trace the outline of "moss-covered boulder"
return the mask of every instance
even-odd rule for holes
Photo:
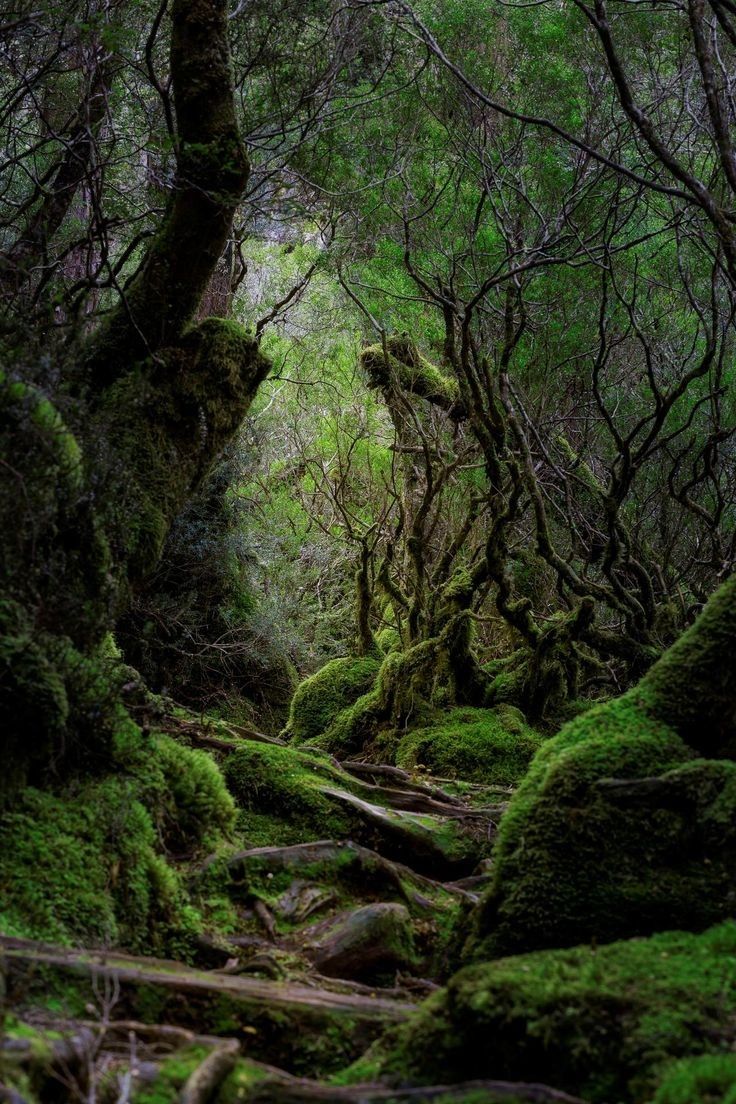
[[[492,710],[465,708],[455,709],[444,714],[436,724],[411,730],[400,739],[395,754],[395,762],[398,767],[411,771],[420,766],[435,775],[488,784],[509,785],[518,781],[526,772],[532,758],[542,742],[541,734],[527,725],[523,713],[511,706],[500,706]]]
[[[299,685],[292,700],[288,724],[285,732],[286,736],[299,743],[311,740],[321,735],[338,715],[369,691],[375,681],[380,665],[379,660],[371,656],[342,658],[331,661]]]
[[[730,759],[704,759],[703,754],[727,755],[732,747],[734,684],[724,658],[736,595],[734,579],[713,598],[699,619],[631,691],[619,699],[597,706],[572,721],[539,749],[501,824],[494,859],[494,878],[478,912],[469,950],[477,958],[537,948],[617,939],[674,926],[697,930],[736,913],[736,763]],[[703,724],[695,726],[695,702]]]
[[[6,934],[68,944],[115,945],[136,951],[188,953],[202,922],[188,892],[180,863],[216,846],[232,829],[236,809],[216,763],[207,753],[190,749],[163,735],[145,736],[131,724],[124,743],[120,733],[113,772],[66,781],[53,790],[27,786],[0,818],[0,928]]]
[[[653,1098],[652,1104],[736,1104],[736,1054],[727,1053],[701,1055],[677,1061],[667,1068]]]
[[[378,1073],[402,1082],[414,1079],[428,1084],[488,1078],[542,1082],[582,1097],[594,1104],[645,1104],[656,1090],[658,1104],[679,1104],[728,1099],[704,1094],[707,1078],[725,1086],[725,1069],[733,1070],[734,1018],[736,1014],[736,923],[727,922],[699,935],[674,932],[597,947],[540,952],[467,967],[457,974],[381,1047],[356,1064],[352,1072],[356,1082]],[[679,1089],[688,1079],[702,1094],[684,1097]]]
[[[355,818],[323,791],[326,785],[338,772],[332,770],[328,759],[302,753],[293,748],[252,742],[244,744],[226,759],[223,769],[227,784],[240,809],[238,826],[249,846],[285,845],[318,839],[350,837],[355,826]]]

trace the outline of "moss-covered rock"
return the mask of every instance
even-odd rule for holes
[[[154,822],[131,781],[111,778],[95,784],[54,794],[26,787],[21,798],[0,822],[0,882],[3,886],[0,925],[5,933],[46,939],[66,943],[85,942],[100,946],[115,944],[149,950],[162,949],[197,922],[176,873],[158,849]]]
[[[236,807],[219,769],[209,753],[184,747],[169,737],[161,736],[156,739],[156,762],[161,772],[163,783],[158,812],[159,824],[163,840],[168,848],[176,852],[192,852],[201,844],[213,842],[221,835],[229,833],[235,823]]]
[[[333,918],[318,926],[307,946],[307,954],[321,973],[327,976],[358,979],[370,982],[391,981],[397,970],[410,968],[418,962],[409,910],[403,904],[380,902],[363,906]]]
[[[190,897],[185,874],[187,861],[220,844],[233,828],[236,808],[218,766],[208,753],[183,746],[168,736],[143,734],[127,717],[127,725],[116,732],[112,769],[61,782],[54,790],[26,787],[0,819],[0,928],[6,933],[68,944],[113,945],[146,952],[169,951],[188,955],[202,921]]]
[[[317,839],[349,837],[355,826],[355,819],[324,792],[325,778],[330,776],[330,762],[303,754],[292,748],[256,743],[246,743],[226,759],[223,769],[226,782],[240,809],[238,826],[249,846],[283,845]]]
[[[359,1082],[368,1068],[404,1082],[413,1078],[424,1083],[453,1082],[482,1077],[542,1082],[581,1096],[593,1104],[615,1101],[640,1104],[650,1100],[659,1082],[657,1104],[682,1104],[725,1099],[704,1095],[708,1077],[724,1086],[726,1069],[733,1071],[734,1017],[736,1013],[736,924],[730,921],[699,935],[667,932],[647,939],[562,951],[540,952],[467,967],[454,976],[445,988],[431,997],[398,1033],[351,1072]],[[688,1080],[702,1095],[675,1095]]]
[[[706,748],[724,753],[733,739],[732,686],[724,673],[728,667],[716,650],[726,648],[736,586],[732,580],[716,595],[699,619],[631,691],[572,720],[538,751],[501,824],[495,855],[493,882],[478,911],[471,953],[478,958],[542,947],[569,945],[593,939],[607,941],[675,926],[698,930],[736,912],[736,762],[697,758]],[[694,728],[694,700],[701,704],[704,730]],[[722,714],[711,717],[710,683]]]
[[[679,1060],[666,1069],[651,1104],[736,1104],[736,1054],[709,1054]]]
[[[439,776],[492,784],[507,785],[515,783],[526,773],[530,761],[540,745],[542,738],[538,732],[528,726],[522,713],[511,706],[500,706],[491,710],[460,708],[447,712],[433,725],[411,730],[399,740],[395,755],[395,764],[406,771],[422,767]]]
[[[321,735],[341,712],[353,704],[363,695],[368,692],[375,681],[380,665],[375,657],[342,658],[331,661],[299,685],[292,700],[289,719],[285,734],[300,743],[311,740]]]

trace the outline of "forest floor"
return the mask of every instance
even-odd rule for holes
[[[490,849],[510,793],[507,788],[413,775],[390,765],[347,762],[285,745],[276,738],[181,717],[169,717],[169,729],[183,742],[209,750],[228,777],[229,764],[245,757],[248,779],[258,778],[265,764],[276,776],[240,795],[246,838],[258,827],[265,846],[228,848],[190,865],[188,877],[209,904],[210,924],[186,962],[122,954],[110,949],[73,949],[20,938],[0,937],[12,1013],[2,1046],[30,1099],[150,1104],[221,1102],[361,1101],[572,1102],[575,1098],[541,1084],[480,1080],[448,1086],[388,1086],[370,1078],[370,1044],[395,1029],[450,972],[458,955],[455,932],[489,879]],[[268,842],[269,812],[277,814],[278,787],[299,784],[302,802]],[[22,1104],[24,1093],[6,1089],[4,1099]]]

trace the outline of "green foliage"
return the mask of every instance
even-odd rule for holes
[[[615,1100],[627,1104],[647,1102],[661,1079],[656,1104],[697,1104],[710,1100],[708,1085],[726,1088],[726,1072],[734,1070],[729,1033],[724,1027],[736,1013],[736,924],[730,921],[699,935],[667,932],[645,939],[563,951],[539,952],[463,968],[372,1056],[382,1075],[431,1083],[489,1077],[550,1083],[598,1104]],[[676,1060],[705,1054],[711,1057],[673,1064]],[[361,1062],[353,1070],[355,1081],[362,1078]],[[691,1098],[681,1094],[687,1085],[697,1092]]]
[[[441,715],[433,725],[412,730],[400,738],[395,754],[396,766],[409,770],[421,767],[438,776],[503,785],[514,784],[522,778],[542,739],[536,731],[528,726],[522,713],[512,706],[500,706],[491,710],[457,708]]]
[[[305,742],[323,734],[337,715],[369,691],[377,676],[380,666],[379,661],[372,657],[338,659],[331,661],[299,685],[292,700],[286,734],[298,743]]]

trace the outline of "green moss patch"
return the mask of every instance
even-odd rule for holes
[[[0,820],[0,882],[3,888],[0,910],[0,925],[5,933],[41,938],[67,943],[83,941],[96,945],[118,944],[149,949],[162,946],[174,929],[191,924],[178,878],[157,849],[157,840],[152,817],[138,799],[135,787],[127,780],[110,779],[56,795],[28,787],[12,810]]]
[[[516,782],[526,773],[529,763],[542,741],[540,734],[528,726],[522,713],[511,706],[501,706],[491,710],[463,708],[453,710],[444,715],[438,724],[409,731],[399,742],[395,757],[396,765],[410,771],[420,767],[425,768],[434,775],[490,784],[508,785]]]
[[[348,812],[341,810],[321,789],[332,772],[328,761],[297,752],[294,748],[254,743],[244,744],[226,760],[223,769],[227,784],[241,811],[238,826],[249,846],[298,843],[308,839],[343,838],[350,835],[356,819]]]
[[[292,701],[286,734],[299,743],[311,740],[325,732],[335,717],[369,690],[375,681],[380,665],[377,659],[371,657],[334,659],[299,685]]]
[[[736,845],[736,763],[698,760],[672,728],[646,715],[629,696],[595,708],[566,726],[559,735],[542,746],[503,819],[494,855],[494,879],[478,913],[473,955],[481,958],[538,947],[568,945],[593,939],[604,941],[661,930],[672,925],[698,930],[733,913],[736,897],[733,867]]]
[[[216,763],[207,753],[190,749],[165,736],[145,736],[128,719],[128,727],[117,735],[116,773],[84,780],[71,780],[53,791],[27,787],[0,819],[0,928],[8,934],[70,944],[111,945],[152,953],[165,950],[186,955],[201,922],[185,888],[184,866],[175,860],[192,859],[228,836],[235,821],[235,806]]]
[[[578,1095],[594,1104],[613,1101],[640,1104],[650,1100],[658,1084],[656,1104],[687,1104],[731,1098],[706,1096],[706,1085],[727,1086],[726,1073],[733,1074],[736,1003],[736,924],[729,921],[700,935],[676,932],[594,948],[539,952],[466,968],[454,976],[445,989],[432,996],[384,1048],[369,1057],[374,1069],[398,1079],[434,1083],[487,1077],[542,1082]],[[361,1080],[362,1062],[353,1067],[354,1080]],[[688,1085],[696,1095],[682,1096]]]

